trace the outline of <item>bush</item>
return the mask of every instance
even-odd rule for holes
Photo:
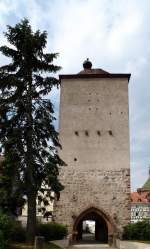
[[[39,224],[37,228],[37,231],[38,235],[44,236],[46,241],[57,240],[62,239],[66,236],[68,232],[66,226],[64,226],[64,225],[51,222],[52,223]]]
[[[22,227],[20,223],[14,220],[5,214],[0,213],[0,249],[7,248],[8,248],[8,243],[9,241],[24,242],[26,238],[26,233],[25,228]]]
[[[13,227],[13,220],[5,214],[4,214],[0,212],[0,249],[3,249],[8,248],[8,242],[10,239]]]
[[[123,239],[130,240],[150,240],[150,222],[148,221],[143,221],[139,222],[127,225],[124,229],[123,235]]]
[[[2,230],[0,230],[0,249],[6,249],[7,247],[7,242],[4,238],[4,236]]]
[[[0,213],[0,230],[3,232],[4,238],[8,238],[10,235],[12,231],[13,227],[13,220],[8,216],[6,214]]]
[[[13,230],[11,234],[11,240],[17,242],[25,242],[26,238],[26,229],[23,227],[22,226],[19,222],[15,222],[13,226]]]

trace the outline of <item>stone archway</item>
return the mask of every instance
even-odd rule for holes
[[[114,237],[115,230],[115,226],[110,216],[104,212],[104,211],[94,207],[89,207],[91,208],[88,208],[81,213],[80,213],[78,217],[76,217],[73,228],[73,241],[80,241],[82,240],[83,230],[82,232],[83,221],[87,220],[91,220],[95,221],[95,241],[99,241],[101,243],[107,243],[112,246]]]

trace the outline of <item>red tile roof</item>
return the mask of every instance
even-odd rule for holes
[[[147,196],[150,194],[148,192],[144,192],[140,193],[136,192],[132,192],[131,195],[131,203],[149,203],[149,199],[148,201]]]

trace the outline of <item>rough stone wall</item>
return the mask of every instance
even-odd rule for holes
[[[94,170],[90,170],[82,172],[77,172],[73,169],[69,169],[67,173],[67,180],[65,173],[62,177],[62,182],[65,182],[65,190],[62,194],[60,200],[57,204],[57,222],[66,224],[71,233],[74,222],[74,218],[78,217],[83,211],[91,207],[95,207],[103,210],[111,216],[115,223],[119,231],[121,231],[123,226],[129,222],[130,216],[130,175],[128,169],[123,169],[115,171],[111,170],[104,171],[100,170],[95,172]]]
[[[129,138],[128,115],[128,83],[127,79],[68,79],[62,80],[61,87],[60,112],[60,139],[62,146],[62,151],[60,151],[60,156],[69,165],[62,169],[60,176],[61,180],[65,187],[64,191],[61,194],[60,200],[56,203],[55,208],[56,221],[67,225],[70,231],[72,231],[75,217],[88,208],[93,207],[103,210],[111,216],[120,232],[123,226],[129,222],[130,218],[130,175],[129,152]]]

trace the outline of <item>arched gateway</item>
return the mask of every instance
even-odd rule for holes
[[[94,236],[94,240],[98,242],[105,243],[112,243],[113,236],[115,233],[115,226],[109,215],[105,213],[105,212],[94,207],[91,207],[85,210],[77,217],[75,219],[73,227],[73,241],[79,241],[83,240],[83,222],[87,220],[90,220],[95,222]],[[89,239],[84,239],[87,240]]]
[[[128,85],[130,74],[112,74],[100,69],[92,69],[92,64],[88,60],[83,64],[84,68],[80,73],[71,75],[60,75],[61,84],[60,107],[60,122],[59,126],[60,140],[62,147],[60,153],[60,157],[66,162],[67,166],[62,168],[60,175],[60,180],[65,187],[60,196],[60,200],[55,203],[54,213],[56,222],[62,223],[67,225],[70,235],[74,242],[85,239],[86,235],[84,231],[86,223],[94,224],[93,235],[96,241],[112,243],[116,236],[121,236],[124,227],[130,220],[130,172],[129,149],[128,91]]]

